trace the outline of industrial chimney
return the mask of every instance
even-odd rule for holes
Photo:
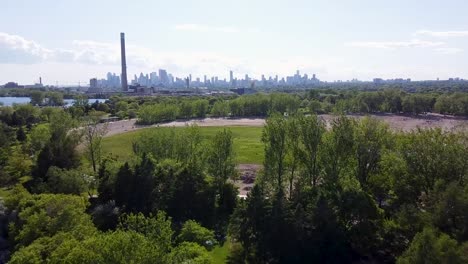
[[[122,91],[127,92],[128,90],[127,76],[126,63],[125,44],[125,34],[123,33],[120,34],[121,44],[121,62],[122,70],[121,77]]]

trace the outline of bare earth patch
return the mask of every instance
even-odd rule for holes
[[[239,190],[239,195],[242,196],[246,196],[250,191],[254,184],[255,179],[258,173],[263,167],[262,165],[254,164],[239,164],[237,167],[240,176],[238,180],[234,181],[235,186],[237,186]]]
[[[260,127],[265,124],[265,120],[261,118],[241,118],[237,119],[225,118],[207,118],[203,119],[198,119],[183,121],[177,121],[148,126],[142,126],[136,125],[136,119],[116,121],[108,123],[108,132],[105,136],[110,136],[149,127],[179,127],[194,124],[202,127],[217,126],[251,126]],[[434,114],[421,115],[417,117],[412,116],[388,114],[384,114],[380,115],[370,115],[389,124],[390,128],[396,130],[409,131],[418,127],[425,128],[432,128],[439,127],[445,130],[450,130],[458,128],[467,129],[468,125],[468,120],[464,118]],[[334,117],[335,116],[326,114],[327,115],[319,115],[329,124]],[[357,118],[363,118],[365,115],[349,115],[350,117]]]

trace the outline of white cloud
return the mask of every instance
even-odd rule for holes
[[[435,31],[425,30],[421,30],[414,33],[417,35],[423,35],[435,37],[468,37],[468,31]]]
[[[213,32],[232,33],[239,33],[240,31],[241,30],[235,27],[215,27],[206,25],[198,24],[178,24],[180,25],[175,25],[174,28],[175,30],[184,31],[206,32]]]
[[[458,48],[442,47],[441,48],[437,48],[433,50],[437,52],[437,53],[449,55],[456,54],[463,52],[463,49]]]
[[[446,43],[442,42],[427,41],[416,39],[408,41],[387,41],[379,42],[375,41],[361,42],[354,42],[346,43],[347,46],[355,47],[370,48],[387,49],[410,48],[425,48],[436,47],[444,45]]]
[[[28,40],[20,36],[0,32],[0,62],[9,63],[13,62],[18,59],[22,60],[26,63],[32,63],[43,60],[48,58],[52,55],[52,51],[43,47],[37,43],[33,41]]]

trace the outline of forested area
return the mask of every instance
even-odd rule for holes
[[[437,113],[445,115],[468,116],[468,93],[426,89],[409,92],[396,88],[367,91],[360,89],[320,89],[316,88],[304,91],[260,93],[250,95],[198,96],[179,97],[173,96],[140,97],[124,96],[113,96],[105,102],[96,102],[92,104],[88,104],[86,95],[74,95],[75,103],[66,110],[76,118],[84,116],[90,111],[94,110],[103,112],[121,119],[136,118],[139,124],[146,125],[172,121],[182,119],[213,117],[229,117],[233,118],[250,117],[266,117],[271,113],[334,114],[340,113],[355,114],[381,114],[390,113],[394,114],[417,115],[429,113]],[[31,98],[31,104],[42,106],[60,106],[64,105],[63,97],[68,95],[56,92],[28,91]]]
[[[468,116],[468,93],[441,94],[431,93],[406,93],[400,90],[390,90],[366,92],[362,91],[316,90],[311,90],[305,93],[280,93],[245,95],[236,98],[224,97],[202,99],[174,99],[168,98],[155,101],[140,102],[137,109],[133,106],[132,117],[136,113],[139,124],[152,124],[183,119],[211,117],[265,117],[274,112],[285,113],[326,114],[338,113],[359,114],[377,114],[386,113],[416,115],[428,113],[436,113],[460,116]]]
[[[468,171],[468,133],[465,127],[455,131],[443,131],[439,129],[417,130],[407,133],[391,131],[385,123],[369,117],[357,120],[341,115],[336,116],[330,127],[312,111],[303,111],[304,102],[318,102],[321,106],[339,95],[310,92],[304,95],[262,94],[221,99],[199,99],[153,98],[147,102],[129,101],[134,98],[113,98],[106,103],[87,104],[87,100],[77,100],[74,106],[65,109],[27,105],[0,108],[1,127],[0,132],[1,235],[0,244],[2,262],[23,263],[212,263],[210,252],[218,245],[230,241],[228,263],[466,263],[468,258],[468,188],[466,184]],[[239,116],[268,116],[262,137],[265,160],[254,186],[246,199],[239,198],[233,181],[237,176],[232,133],[227,129],[220,130],[209,142],[203,142],[197,126],[149,130],[134,139],[133,147],[134,159],[122,162],[111,156],[102,156],[101,143],[107,127],[98,125],[101,117],[109,113],[157,111],[162,117],[174,112],[156,107],[164,104],[174,110],[191,103],[193,116],[212,114],[213,109],[224,109],[220,104],[228,104],[231,114],[237,103]],[[351,101],[357,98],[376,109],[398,107],[398,101],[384,91],[385,99],[374,105],[376,92],[358,93]],[[415,102],[418,107],[426,101],[407,98],[431,97],[425,94],[407,94],[402,101]],[[440,100],[460,100],[464,96],[442,95],[431,101],[434,108]]]
[[[1,108],[2,128],[0,132],[1,146],[0,180],[2,187],[2,222],[1,259],[5,262],[10,254],[10,263],[129,263],[212,263],[208,251],[220,243],[224,242],[229,218],[236,204],[237,192],[232,183],[226,181],[235,174],[232,146],[232,134],[228,131],[221,131],[210,146],[200,144],[199,132],[196,127],[188,128],[179,136],[165,138],[172,141],[172,148],[166,147],[169,142],[164,142],[164,148],[144,149],[143,146],[156,146],[156,139],[164,138],[163,134],[143,136],[135,142],[136,159],[122,164],[109,157],[102,157],[99,147],[103,134],[97,117],[103,114],[97,111],[90,111],[86,117],[77,119],[61,108],[36,108],[29,105],[20,105],[13,108]],[[144,145],[148,140],[154,144]]]
[[[386,125],[372,118],[367,118],[357,122],[342,116],[335,119],[330,130],[326,130],[325,123],[315,116],[285,118],[281,116],[273,116],[267,120],[263,135],[265,146],[264,171],[247,199],[239,202],[230,222],[229,231],[230,237],[239,243],[230,256],[232,263],[447,263],[466,263],[468,243],[468,189],[466,185],[468,146],[466,130],[450,133],[443,132],[439,129],[419,130],[404,134],[391,132]]]

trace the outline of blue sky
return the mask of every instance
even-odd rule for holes
[[[292,0],[287,1],[241,0],[234,1],[208,0],[187,1],[173,0],[162,1],[156,0],[123,1],[119,0],[40,0],[2,0],[0,20],[0,84],[11,80],[23,83],[34,83],[41,75],[45,83],[75,84],[79,82],[86,82],[92,77],[103,78],[108,71],[119,73],[119,32],[126,32],[128,71],[130,75],[153,71],[164,68],[178,76],[185,76],[191,73],[197,78],[205,74],[227,78],[229,69],[234,70],[235,76],[242,77],[245,73],[257,78],[262,74],[283,76],[292,74],[297,70],[309,74],[316,73],[318,78],[329,81],[357,78],[363,80],[369,80],[375,77],[394,78],[430,79],[455,77],[468,78],[468,15],[468,1],[458,0],[437,1],[433,0],[394,0],[390,1],[370,0],[318,0],[314,1]]]

